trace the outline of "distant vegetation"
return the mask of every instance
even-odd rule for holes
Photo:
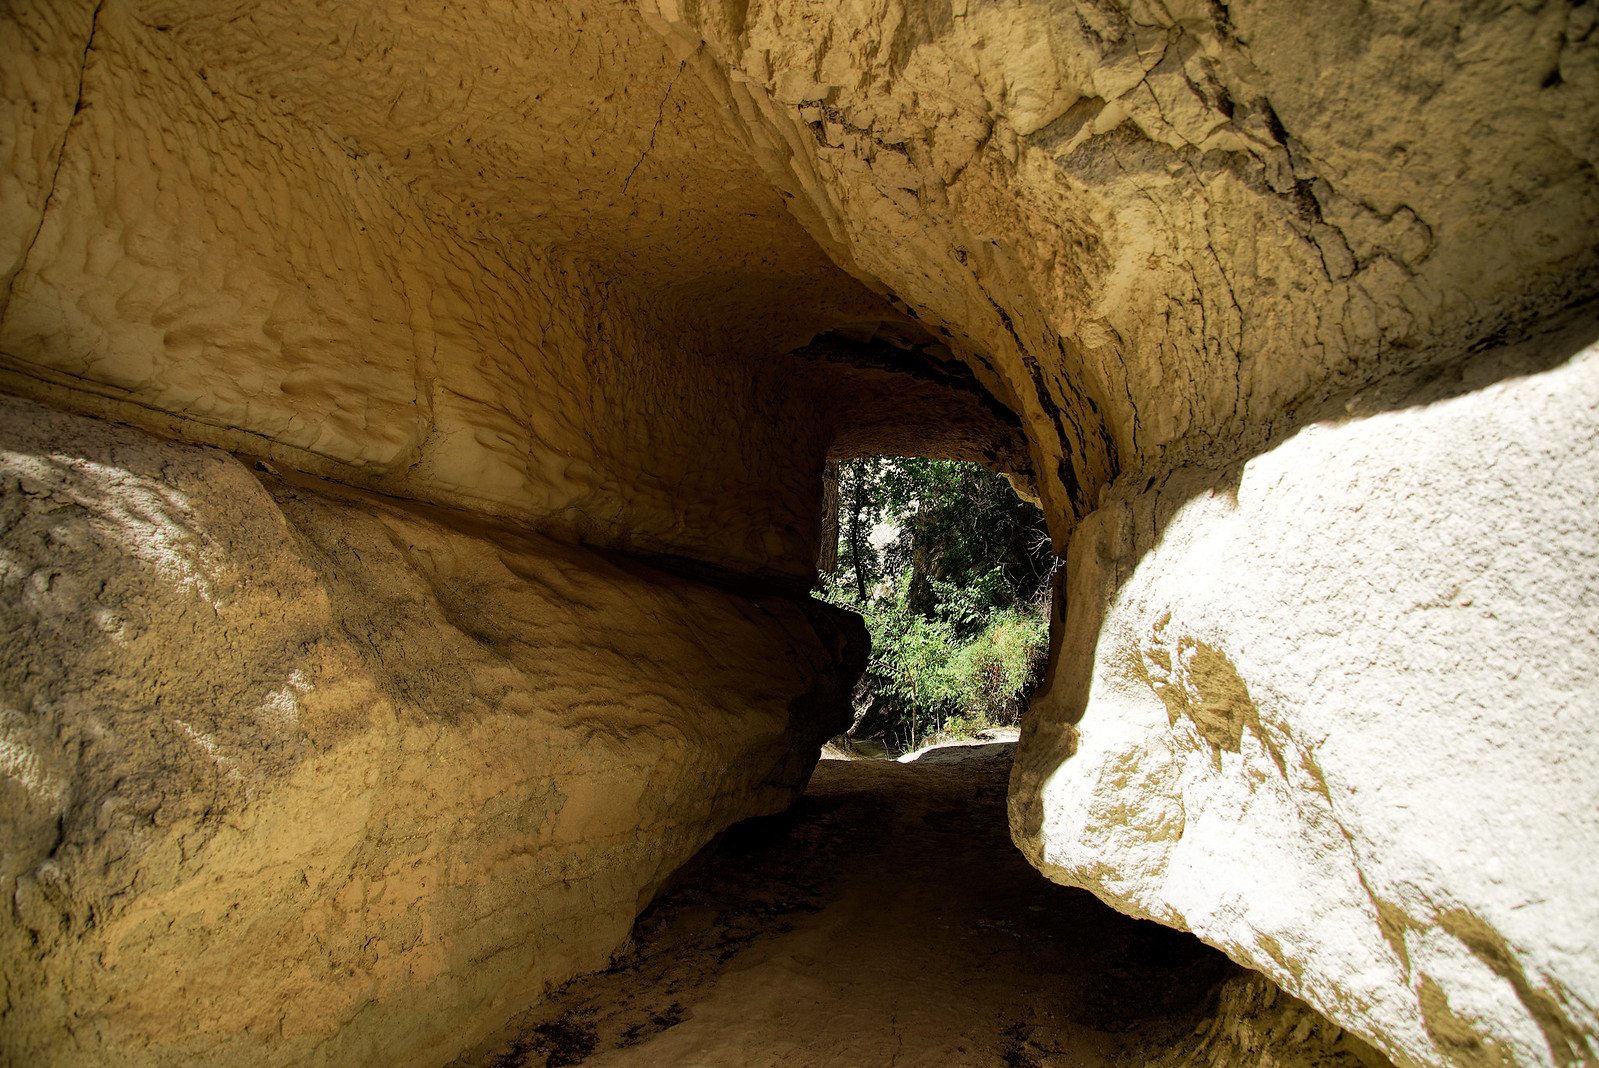
[[[880,737],[892,749],[911,749],[933,735],[964,736],[985,728],[1014,724],[1041,678],[1047,655],[1048,578],[1054,562],[1041,512],[1016,496],[1006,479],[971,463],[919,459],[863,458],[840,463],[837,568],[824,578],[824,598],[863,614],[872,639],[872,658],[856,693],[856,738]],[[874,545],[872,532],[886,524],[898,529]]]

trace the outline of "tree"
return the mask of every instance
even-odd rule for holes
[[[886,510],[907,529],[899,552],[911,571],[906,595],[912,608],[925,615],[943,614],[965,637],[981,629],[992,611],[1032,602],[1051,570],[1054,562],[1041,512],[1019,498],[1005,479],[975,464],[944,460],[908,459],[887,462],[883,479]]]
[[[865,604],[880,572],[879,554],[871,543],[871,533],[883,516],[886,504],[881,487],[885,463],[879,458],[855,458],[839,464],[838,499],[842,516],[838,562],[840,570],[847,569],[852,578],[858,606]]]
[[[856,694],[856,736],[880,735],[892,745],[905,745],[933,731],[970,729],[1014,721],[1041,674],[1047,648],[1046,587],[1054,562],[1040,512],[1017,497],[1006,480],[973,464],[939,460],[863,458],[840,464],[838,569],[823,594],[862,613],[872,637],[873,655]],[[884,521],[898,526],[898,534],[879,550],[870,543],[873,527]]]

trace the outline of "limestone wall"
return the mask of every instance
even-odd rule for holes
[[[1364,395],[1247,463],[1218,470],[1187,469],[1115,492],[1072,539],[1064,590],[1068,610],[1052,687],[1035,704],[1012,785],[1012,826],[1018,842],[1052,878],[1087,887],[1125,911],[1192,930],[1387,1051],[1397,1063],[1564,1065],[1591,1057],[1599,1027],[1599,909],[1588,889],[1599,874],[1599,825],[1592,748],[1599,691],[1599,555],[1593,523],[1599,490],[1599,347],[1571,351],[1599,333],[1587,323],[1581,331],[1477,356],[1456,376]]]
[[[32,148],[7,218],[37,229],[6,269],[10,284],[0,316],[0,381],[11,389],[379,489],[525,520],[566,540],[685,555],[731,567],[801,574],[815,554],[820,465],[829,443],[805,370],[771,360],[835,322],[899,317],[887,304],[830,266],[747,162],[710,150],[693,165],[736,196],[668,170],[712,117],[643,26],[611,25],[587,43],[575,12],[542,11],[391,30],[401,37],[359,65],[312,62],[328,37],[361,51],[378,10],[269,8],[240,23],[187,4],[171,11],[113,1],[100,5],[24,5],[8,27],[36,68],[13,118],[16,149]],[[630,127],[609,138],[590,107],[620,93],[654,113],[670,88],[674,141]],[[599,63],[579,84],[540,94],[538,82],[578,61],[565,47],[569,36]],[[449,93],[429,72],[477,47],[499,50]],[[493,189],[449,181],[455,172],[499,166]],[[635,220],[643,205],[668,202],[680,216],[646,227]],[[405,93],[423,85],[442,98],[411,102]],[[751,304],[777,309],[752,329]],[[536,40],[545,57],[504,51]],[[553,113],[524,116],[546,94]],[[620,191],[635,164],[639,188]],[[615,105],[614,124],[638,117]],[[514,92],[521,112],[498,110]],[[588,123],[578,140],[564,123]]]
[[[9,400],[5,411],[4,787],[3,1056],[26,1063],[436,1064],[565,977],[602,965],[656,885],[730,822],[789,804],[846,708],[863,635],[805,597],[821,527],[821,468],[842,435],[909,452],[934,447],[1027,474],[1019,422],[906,310],[840,270],[806,235],[735,138],[713,100],[633,10],[602,3],[396,10],[388,4],[104,2],[14,3],[0,12],[0,139],[8,164],[0,190],[0,387],[64,409],[153,430],[165,440]]]
[[[1406,1063],[1556,1065],[1599,1058],[1589,858],[1599,840],[1588,751],[1595,744],[1593,359],[1570,356],[1595,336],[1599,41],[1586,6],[1230,3],[648,3],[644,9],[744,123],[751,150],[773,182],[806,203],[797,216],[842,265],[900,295],[926,323],[950,331],[1024,421],[1052,530],[1066,551],[1053,682],[1032,713],[1011,798],[1016,840],[1052,878],[1089,887],[1122,909],[1194,930]]]
[[[742,120],[752,153],[770,179],[801,202],[795,214],[843,266],[902,297],[928,325],[950,330],[1025,422],[1059,541],[1117,473],[1158,473],[1172,466],[1262,449],[1301,406],[1414,365],[1449,359],[1474,342],[1594,296],[1599,197],[1593,177],[1599,82],[1591,13],[1563,2],[1485,9],[1470,4],[1350,3],[1315,8],[1277,2],[1019,2],[862,0],[845,4],[644,1],[644,10]]]

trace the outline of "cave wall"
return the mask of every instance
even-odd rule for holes
[[[1594,383],[1599,234],[1599,36],[1589,4],[986,3],[644,2],[645,11],[745,125],[752,153],[821,245],[857,276],[887,288],[963,352],[1024,420],[1045,508],[1068,564],[1058,577],[1053,670],[1025,725],[1011,799],[1015,840],[1051,878],[1089,888],[1120,909],[1194,931],[1406,1064],[1569,1064],[1599,1059],[1599,992],[1589,858],[1596,854],[1594,739]]]
[[[702,135],[705,104],[689,95],[672,114],[679,158],[695,143],[709,142],[693,169],[717,176],[717,220],[685,194],[667,138],[629,127],[596,162],[581,143],[547,145],[541,130],[580,120],[598,138],[605,120],[583,105],[625,93],[652,111],[688,86],[645,28],[607,25],[583,51],[614,56],[528,131],[526,115],[496,110],[513,90],[524,113],[540,89],[520,72],[573,65],[564,37],[585,41],[573,11],[407,24],[381,51],[363,39],[382,7],[304,13],[288,4],[233,21],[202,6],[110,3],[24,6],[13,26],[32,32],[39,111],[17,109],[13,138],[41,155],[13,218],[33,217],[37,232],[10,263],[0,342],[10,388],[377,489],[521,519],[563,538],[797,575],[814,555],[819,460],[829,441],[786,366],[749,367],[753,344],[762,356],[807,341],[821,323],[896,315],[878,297],[829,266],[750,167]],[[628,232],[587,240],[574,228],[607,211],[629,221],[647,205],[689,201],[656,227],[718,259],[674,272],[660,232]],[[417,74],[462,61],[451,46],[504,64],[451,92]],[[495,188],[452,187],[450,170],[492,162],[508,173]],[[408,86],[425,86],[437,98],[412,104],[426,119],[395,114]],[[790,318],[768,314],[749,336],[750,303],[790,306]],[[760,276],[762,246],[792,250],[764,265],[785,285]],[[346,38],[335,57],[318,56],[322,33]],[[552,175],[581,152],[591,174]],[[642,172],[625,202],[620,191],[634,165]],[[601,196],[570,187],[581,178],[600,186]],[[616,107],[611,123],[635,122],[635,113]],[[550,58],[519,54],[535,42]],[[365,64],[338,58],[367,49]]]
[[[1177,469],[1144,486],[1118,486],[1077,531],[1067,556],[1066,619],[1053,684],[1027,726],[1011,797],[1015,840],[1051,878],[1090,888],[1125,911],[1191,930],[1388,1051],[1396,1063],[1563,1065],[1593,1056],[1599,915],[1590,892],[1599,853],[1591,747],[1599,679],[1599,638],[1593,626],[1599,577],[1593,520],[1599,476],[1599,328],[1581,327],[1479,355],[1450,376],[1392,384],[1239,465]]]
[[[603,960],[652,886],[725,825],[792,798],[858,662],[847,627],[808,604],[826,459],[880,451],[976,458],[1039,499],[1068,564],[1057,577],[1053,672],[1027,723],[1012,789],[1013,834],[1039,867],[1128,911],[1192,929],[1404,1064],[1556,1064],[1598,1057],[1590,857],[1596,855],[1592,654],[1594,301],[1599,295],[1599,42],[1591,3],[979,2],[975,0],[595,0],[396,11],[382,2],[39,1],[1,11],[0,387],[76,416],[7,403],[5,728],[7,1053],[84,1064],[129,1052],[259,1063],[436,1062],[516,1000]]]
[[[845,631],[790,596],[750,598],[430,505],[407,504],[308,478],[254,472],[229,455],[8,398],[0,409],[3,520],[0,827],[5,1060],[18,1064],[439,1064],[564,978],[603,967],[657,887],[717,832],[746,815],[782,811],[805,782],[822,739],[849,721]]]
[[[643,10],[742,121],[752,154],[775,185],[796,198],[796,215],[838,262],[912,306],[924,324],[950,333],[1025,422],[1059,541],[1113,477],[1264,448],[1302,406],[1414,365],[1449,359],[1484,338],[1593,296],[1595,215],[1593,107],[1599,84],[1586,5],[1542,3],[1520,8],[1351,3],[1310,12],[1282,3],[905,3],[876,0],[842,4],[644,1]]]
[[[0,312],[0,386],[55,408],[7,401],[3,431],[3,784],[0,1060],[19,1063],[437,1064],[569,976],[603,966],[659,883],[732,822],[782,809],[802,789],[822,739],[845,723],[863,634],[805,597],[820,524],[821,475],[841,384],[818,360],[783,357],[833,326],[909,319],[829,263],[751,166],[704,135],[706,109],[648,28],[606,7],[444,12],[397,21],[388,5],[260,8],[108,2],[13,4],[3,9],[5,302]],[[898,374],[944,411],[971,408],[971,398]]]

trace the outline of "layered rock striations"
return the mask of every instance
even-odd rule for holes
[[[731,821],[785,808],[807,777],[822,739],[847,721],[855,632],[789,595],[744,596],[435,507],[403,504],[308,479],[256,474],[228,455],[12,400],[0,412],[4,490],[4,731],[5,1050],[11,1063],[437,1063],[556,981],[603,965],[661,882]]]
[[[1593,470],[1595,313],[1599,44],[1586,6],[1345,5],[1308,11],[1277,4],[671,4],[643,5],[745,124],[752,153],[775,184],[806,203],[799,217],[841,265],[908,302],[1013,401],[1031,442],[1041,498],[1067,553],[1053,684],[1035,703],[1012,788],[1016,840],[1051,877],[1088,887],[1123,909],[1193,930],[1407,1063],[1582,1064],[1599,1057],[1599,917],[1586,890],[1599,844],[1590,761],[1595,706]]]
[[[827,260],[723,127],[713,103],[635,12],[609,4],[395,13],[390,7],[107,3],[10,5],[4,13],[5,286],[0,314],[0,376],[9,390],[127,428],[10,401],[4,414],[4,676],[3,1058],[24,1063],[438,1064],[554,983],[604,964],[659,883],[734,820],[781,809],[802,789],[822,739],[848,720],[848,691],[865,658],[860,624],[809,600],[825,460],[836,442],[963,455],[1028,476],[1020,424],[932,334]]]
[[[1403,1063],[1561,1065],[1599,1060],[1595,781],[1595,396],[1599,285],[1599,36],[1592,4],[1089,2],[673,0],[439,7],[110,0],[11,4],[1,16],[0,386],[134,431],[11,403],[6,420],[6,657],[5,1042],[66,1064],[146,1053],[268,1063],[441,1060],[504,1004],[602,960],[651,886],[734,818],[779,807],[799,787],[860,657],[847,625],[807,603],[827,459],[887,451],[979,459],[1041,501],[1060,549],[1053,672],[1025,727],[1010,799],[1016,841],[1048,875],[1205,938]]]

